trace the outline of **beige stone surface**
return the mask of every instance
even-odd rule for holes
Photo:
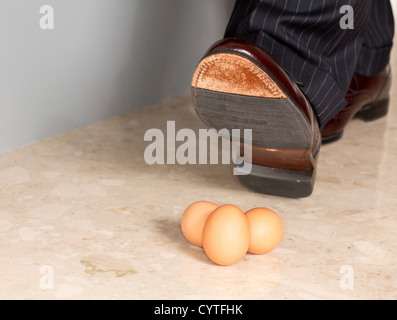
[[[397,109],[394,83],[392,92],[391,109],[388,117],[372,123],[353,121],[348,127],[342,140],[321,149],[316,186],[312,197],[296,200],[262,195],[244,189],[233,175],[231,165],[147,165],[144,160],[144,152],[149,143],[144,141],[144,133],[151,128],[165,129],[167,120],[175,121],[177,130],[184,128],[198,129],[204,127],[194,113],[188,95],[14,150],[0,154],[0,298],[5,299],[385,299],[397,299]],[[285,225],[285,236],[279,247],[265,255],[248,255],[237,264],[222,268],[208,260],[202,249],[191,246],[183,237],[179,224],[184,208],[197,200],[208,200],[221,204],[232,203],[245,210],[261,206],[271,208],[281,216]],[[352,280],[350,289],[346,287],[346,279]]]

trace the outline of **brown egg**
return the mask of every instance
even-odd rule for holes
[[[203,239],[203,247],[205,252],[210,259],[217,264],[225,266],[231,265],[242,259],[247,252],[250,241],[250,232],[248,220],[243,211],[234,205],[224,205],[217,208],[209,217],[204,227],[202,239]]]
[[[199,201],[194,203],[187,207],[183,214],[181,221],[181,226],[182,232],[186,239],[191,243],[199,247],[202,247],[202,235],[204,226],[206,221],[209,216],[218,206],[212,202],[206,201]]]
[[[269,209],[265,208],[255,208],[246,212],[246,215],[249,222],[250,228],[251,238],[250,245],[248,249],[249,252],[255,254],[264,254],[270,252],[278,246],[282,240],[284,232],[284,226],[282,221],[280,217],[273,211]]]

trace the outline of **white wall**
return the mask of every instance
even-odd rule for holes
[[[191,76],[197,61],[212,42],[222,37],[235,0],[4,0],[0,0],[0,152],[52,136],[149,105],[171,97],[189,92]],[[40,15],[39,10],[42,5],[52,5],[55,13],[55,30],[42,30],[39,26]]]

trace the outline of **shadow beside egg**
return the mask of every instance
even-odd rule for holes
[[[202,263],[209,265],[215,265],[206,255],[203,248],[198,247],[191,244],[184,237],[180,227],[180,220],[175,218],[165,217],[166,218],[157,219],[153,220],[156,226],[156,230],[162,234],[168,241],[172,243],[175,248],[176,245],[180,254],[187,255],[192,258]]]
[[[164,217],[166,218],[162,218],[153,220],[153,221],[155,225],[155,230],[159,232],[163,235],[169,240],[167,241],[176,242],[181,242],[186,240],[180,230],[179,220],[175,219],[176,218]]]

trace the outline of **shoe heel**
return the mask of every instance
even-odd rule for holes
[[[358,118],[365,121],[366,122],[370,122],[381,118],[387,115],[389,108],[389,98],[387,98],[387,99],[376,102],[365,107],[359,112],[356,114],[355,118]]]
[[[273,168],[253,164],[251,173],[248,175],[237,175],[238,179],[243,186],[253,191],[269,195],[286,197],[289,198],[303,198],[308,197],[312,194],[315,182],[316,174],[316,168],[309,170],[296,170]],[[239,169],[236,165],[235,169],[238,173]]]

